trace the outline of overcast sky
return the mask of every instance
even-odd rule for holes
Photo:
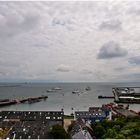
[[[0,81],[30,81],[65,82],[63,81],[70,82],[111,82],[134,81],[140,81],[140,2],[132,1],[107,1],[97,2],[93,1],[87,2],[56,2],[52,1],[48,2],[14,2],[0,2]]]

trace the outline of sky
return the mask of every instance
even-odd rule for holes
[[[3,2],[1,0],[0,5],[0,82],[23,81],[35,81],[58,82],[132,82],[130,81],[140,82],[140,1],[91,1],[87,2],[73,1],[61,1],[57,2],[53,1],[28,1],[17,2],[9,1]]]

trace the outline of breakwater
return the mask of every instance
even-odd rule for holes
[[[19,103],[26,103],[24,102],[33,103],[38,102],[42,100],[43,98],[44,100],[48,98],[48,96],[43,95],[41,96],[35,97],[31,97],[19,99],[6,99],[0,100],[0,107],[5,106],[6,106]]]

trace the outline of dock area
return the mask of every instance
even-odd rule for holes
[[[48,96],[43,95],[41,96],[35,97],[31,97],[19,99],[6,99],[4,102],[4,98],[1,102],[0,100],[0,107],[5,106],[11,105],[19,103],[26,103],[24,102],[33,103],[38,102],[42,100],[43,98],[44,100],[48,98]]]
[[[127,117],[131,117],[138,116],[138,113],[132,110],[129,110],[129,108],[127,105],[126,107],[123,105],[111,103],[104,105],[112,110],[112,114],[119,116]]]
[[[116,88],[112,88],[112,91],[114,95],[114,102],[119,103],[135,104],[140,104],[140,87],[118,87]]]

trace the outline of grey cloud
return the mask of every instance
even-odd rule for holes
[[[120,47],[120,44],[116,42],[112,41],[111,41],[109,42],[108,42],[102,45],[102,46],[99,51],[97,58],[100,59],[108,59],[113,58],[122,57],[126,56],[128,52],[126,52],[128,51]]]
[[[33,44],[34,47],[41,48],[48,48],[49,46],[48,45],[44,43],[45,44],[41,43],[39,44]]]
[[[100,24],[99,29],[101,30],[105,29],[110,30],[121,30],[122,29],[121,25],[122,27],[122,23],[118,20],[113,20],[111,21],[104,21]]]
[[[61,17],[53,17],[52,22],[52,26],[55,26],[58,27],[56,26],[61,27],[67,28],[66,29],[71,31],[74,30],[75,30],[76,23],[75,22],[75,18],[70,17],[66,16],[64,16],[58,15]]]
[[[129,58],[128,62],[132,64],[135,64],[140,65],[140,56],[135,57]]]
[[[140,80],[140,73],[130,73],[132,74],[127,74],[122,76],[121,74],[121,78],[128,79],[131,79],[131,83],[132,81],[136,81],[135,82]],[[128,81],[129,80],[127,80],[127,81]]]
[[[21,15],[16,14],[2,15],[0,15],[2,23],[0,25],[0,37],[3,39],[16,36],[17,35],[21,33],[25,33],[32,30],[33,28],[37,27],[37,26],[39,23],[40,18],[37,16],[29,13],[28,15],[23,15],[19,14]]]
[[[83,74],[92,74],[94,73],[90,70],[84,69],[80,72]]]
[[[7,76],[9,74],[6,72],[0,72],[0,76]]]
[[[54,18],[52,21],[52,25],[54,26],[58,25],[65,26],[66,25],[66,21],[57,19],[58,18]]]
[[[140,6],[139,8],[140,2],[139,1],[135,1],[134,5],[133,5],[129,7],[128,12],[129,14],[138,15],[139,17],[140,13]]]
[[[122,71],[126,69],[126,67],[116,67],[118,68],[114,68],[114,70],[118,71]]]
[[[60,72],[69,72],[70,71],[70,67],[66,65],[62,64],[58,66],[57,71]]]

